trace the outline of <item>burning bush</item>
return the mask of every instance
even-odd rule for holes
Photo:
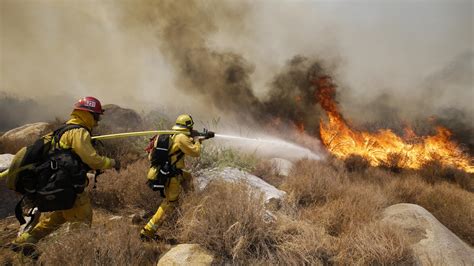
[[[405,127],[405,136],[398,135],[390,129],[379,129],[375,132],[371,132],[354,128],[344,117],[341,113],[338,104],[335,99],[336,87],[330,76],[318,74],[312,77],[315,89],[315,98],[319,103],[326,113],[328,117],[327,121],[321,120],[320,127],[320,135],[322,142],[330,152],[339,158],[344,159],[353,154],[362,156],[368,160],[372,166],[382,166],[397,172],[403,168],[416,169],[420,169],[425,162],[435,159],[439,159],[442,164],[461,169],[467,172],[473,172],[472,160],[470,155],[465,153],[459,144],[451,139],[452,132],[448,129],[441,126],[436,126],[436,133],[419,137],[411,127]]]
[[[391,152],[393,153],[388,153],[387,156],[386,160],[381,162],[380,167],[381,167],[395,173],[400,173],[405,166],[406,162],[406,158],[403,154],[399,153]]]
[[[366,170],[370,165],[369,161],[365,158],[359,155],[355,155],[353,154],[344,159],[345,168],[350,172],[361,172]]]

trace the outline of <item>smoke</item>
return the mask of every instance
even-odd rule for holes
[[[0,91],[30,99],[56,114],[68,113],[73,100],[86,95],[94,95],[107,102],[146,111],[160,109],[173,114],[188,112],[203,120],[225,117],[228,124],[247,122],[253,127],[275,122],[277,117],[286,126],[290,120],[298,127],[304,126],[312,135],[316,130],[322,113],[314,99],[314,90],[307,77],[315,72],[332,76],[338,87],[337,99],[343,112],[354,125],[367,128],[386,126],[397,129],[405,124],[426,121],[433,115],[439,117],[439,122],[452,126],[463,136],[471,135],[474,112],[471,102],[473,98],[473,60],[472,1],[419,1],[415,2],[397,1],[314,2],[296,1],[153,1],[149,0],[131,1],[23,1],[3,0],[1,4],[1,76]],[[42,119],[35,110],[22,113],[31,120]],[[460,137],[464,142],[473,143],[465,137]],[[18,119],[8,114],[12,122]]]
[[[36,113],[40,113],[41,109],[39,105],[31,100],[23,100],[0,93],[0,113],[2,114],[0,117],[0,131],[5,131],[12,128],[21,126],[26,122],[24,117],[31,117]]]
[[[1,55],[0,59],[1,69],[0,91],[23,98],[32,99],[39,104],[59,115],[68,114],[74,101],[84,96],[91,95],[98,97],[106,103],[113,103],[136,108],[140,110],[145,106],[158,105],[163,102],[167,102],[180,92],[174,92],[171,78],[172,70],[166,66],[156,47],[156,37],[144,27],[140,30],[131,31],[119,29],[118,20],[119,10],[112,2],[84,1],[77,2],[69,1],[18,1],[6,0],[0,2],[1,8]],[[42,116],[30,118],[39,120]]]
[[[145,1],[145,8],[137,10],[124,14],[124,25],[134,22],[149,23],[157,36],[157,44],[163,56],[175,71],[174,77],[175,85],[189,97],[195,98],[195,101],[205,102],[206,112],[233,114],[240,113],[245,107],[245,114],[258,115],[260,102],[253,92],[250,75],[254,72],[254,65],[248,61],[240,54],[227,51],[220,52],[210,47],[208,41],[219,29],[218,23],[224,21],[233,27],[227,29],[238,34],[241,22],[248,10],[246,3],[235,4],[227,1],[212,1],[208,2],[198,1]],[[134,4],[132,4],[125,9],[132,11]],[[181,98],[174,102],[181,105]]]

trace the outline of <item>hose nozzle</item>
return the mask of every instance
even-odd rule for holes
[[[191,134],[192,137],[204,137],[202,138],[207,139],[214,138],[215,137],[215,133],[212,131],[207,130],[209,129],[204,128],[202,133],[196,130],[193,130]]]

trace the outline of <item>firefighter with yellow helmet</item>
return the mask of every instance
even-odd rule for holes
[[[183,170],[185,166],[184,159],[185,155],[196,157],[200,156],[201,148],[201,142],[206,137],[201,137],[193,138],[192,135],[194,122],[191,116],[187,114],[182,114],[177,117],[176,122],[172,129],[178,131],[184,132],[169,136],[169,144],[165,143],[163,147],[170,146],[166,152],[171,168],[171,173],[167,179],[163,183],[163,193],[164,199],[154,215],[144,227],[141,231],[140,235],[143,240],[148,240],[157,239],[156,231],[164,219],[165,215],[174,209],[181,193],[183,181],[191,181],[191,174]],[[147,177],[151,186],[157,185],[165,167],[154,165],[153,150],[148,157],[152,163]],[[160,149],[160,138],[156,138],[154,142],[154,149]]]

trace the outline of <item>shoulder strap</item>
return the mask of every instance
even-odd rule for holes
[[[184,153],[180,150],[175,154],[178,154],[176,161],[171,165],[174,166],[175,166],[179,160],[180,161],[184,156]]]
[[[59,146],[60,140],[63,134],[70,130],[79,128],[83,128],[87,130],[89,133],[89,130],[85,127],[80,125],[72,124],[66,124],[57,129],[53,132],[52,143],[54,145],[52,145],[54,149],[58,148],[59,150]]]
[[[177,155],[176,161],[171,165],[174,166],[175,166],[179,160],[180,161],[183,158],[184,154],[185,153],[180,150],[182,149],[178,149],[177,151],[169,155],[169,159],[171,162],[171,157]],[[174,137],[177,135],[173,135],[173,138],[172,139],[174,143]],[[170,148],[171,150],[171,147]]]

